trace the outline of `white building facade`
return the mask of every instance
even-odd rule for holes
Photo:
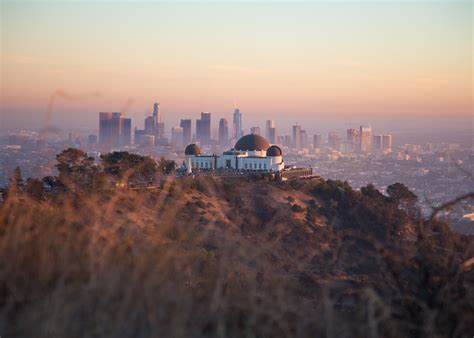
[[[284,168],[284,162],[281,149],[277,145],[270,146],[266,139],[259,135],[250,134],[242,137],[231,150],[226,151],[221,155],[203,155],[198,145],[194,144],[188,145],[185,150],[185,163],[188,174],[194,169],[203,170],[228,169],[254,171],[277,172],[281,172]]]

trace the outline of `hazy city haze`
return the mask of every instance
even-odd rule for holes
[[[471,36],[472,9],[470,1],[416,2],[394,2],[238,3],[190,3],[144,2],[137,4],[122,2],[46,2],[2,1],[2,128],[41,127],[52,117],[57,125],[64,127],[82,126],[97,127],[97,111],[124,111],[138,125],[151,110],[153,101],[161,101],[164,118],[169,126],[178,124],[180,118],[197,117],[201,111],[209,111],[230,118],[235,105],[245,113],[244,128],[258,123],[262,127],[266,118],[276,118],[282,126],[299,121],[329,128],[342,120],[388,124],[410,116],[437,117],[436,125],[443,125],[443,118],[450,117],[449,125],[455,129],[468,124],[471,112],[472,65]]]

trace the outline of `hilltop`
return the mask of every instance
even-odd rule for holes
[[[346,182],[325,180],[320,178],[274,182],[264,178],[186,177],[179,178],[167,176],[155,191],[118,189],[94,191],[65,191],[48,198],[36,200],[27,194],[9,194],[0,211],[0,330],[5,336],[68,337],[312,337],[445,337],[449,336],[470,337],[473,331],[474,250],[472,237],[452,233],[447,225],[436,220],[428,221],[419,218],[413,203],[413,195],[403,187],[395,186],[390,197],[383,196],[372,185],[355,192]]]

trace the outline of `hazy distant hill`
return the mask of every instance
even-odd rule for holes
[[[474,332],[474,250],[472,237],[453,234],[445,224],[419,220],[407,201],[387,198],[371,187],[355,192],[347,183],[317,179],[277,182],[261,179],[199,178],[167,178],[156,191],[115,190],[96,192],[65,192],[39,202],[23,194],[11,195],[2,206],[0,217],[0,336],[6,337],[471,337]]]

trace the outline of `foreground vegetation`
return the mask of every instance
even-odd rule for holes
[[[87,163],[71,162],[53,179],[57,187],[52,193],[30,188],[15,177],[0,210],[0,335],[7,337],[386,337],[471,337],[474,330],[474,249],[472,237],[453,234],[445,223],[420,218],[416,206],[416,197],[401,184],[393,184],[385,197],[371,185],[356,192],[345,182],[316,179],[278,182],[249,178],[182,177],[161,176],[159,189],[155,191],[132,191],[125,189],[107,189],[102,180],[136,174],[136,164],[120,169],[115,158],[109,158],[113,169],[94,168]]]

